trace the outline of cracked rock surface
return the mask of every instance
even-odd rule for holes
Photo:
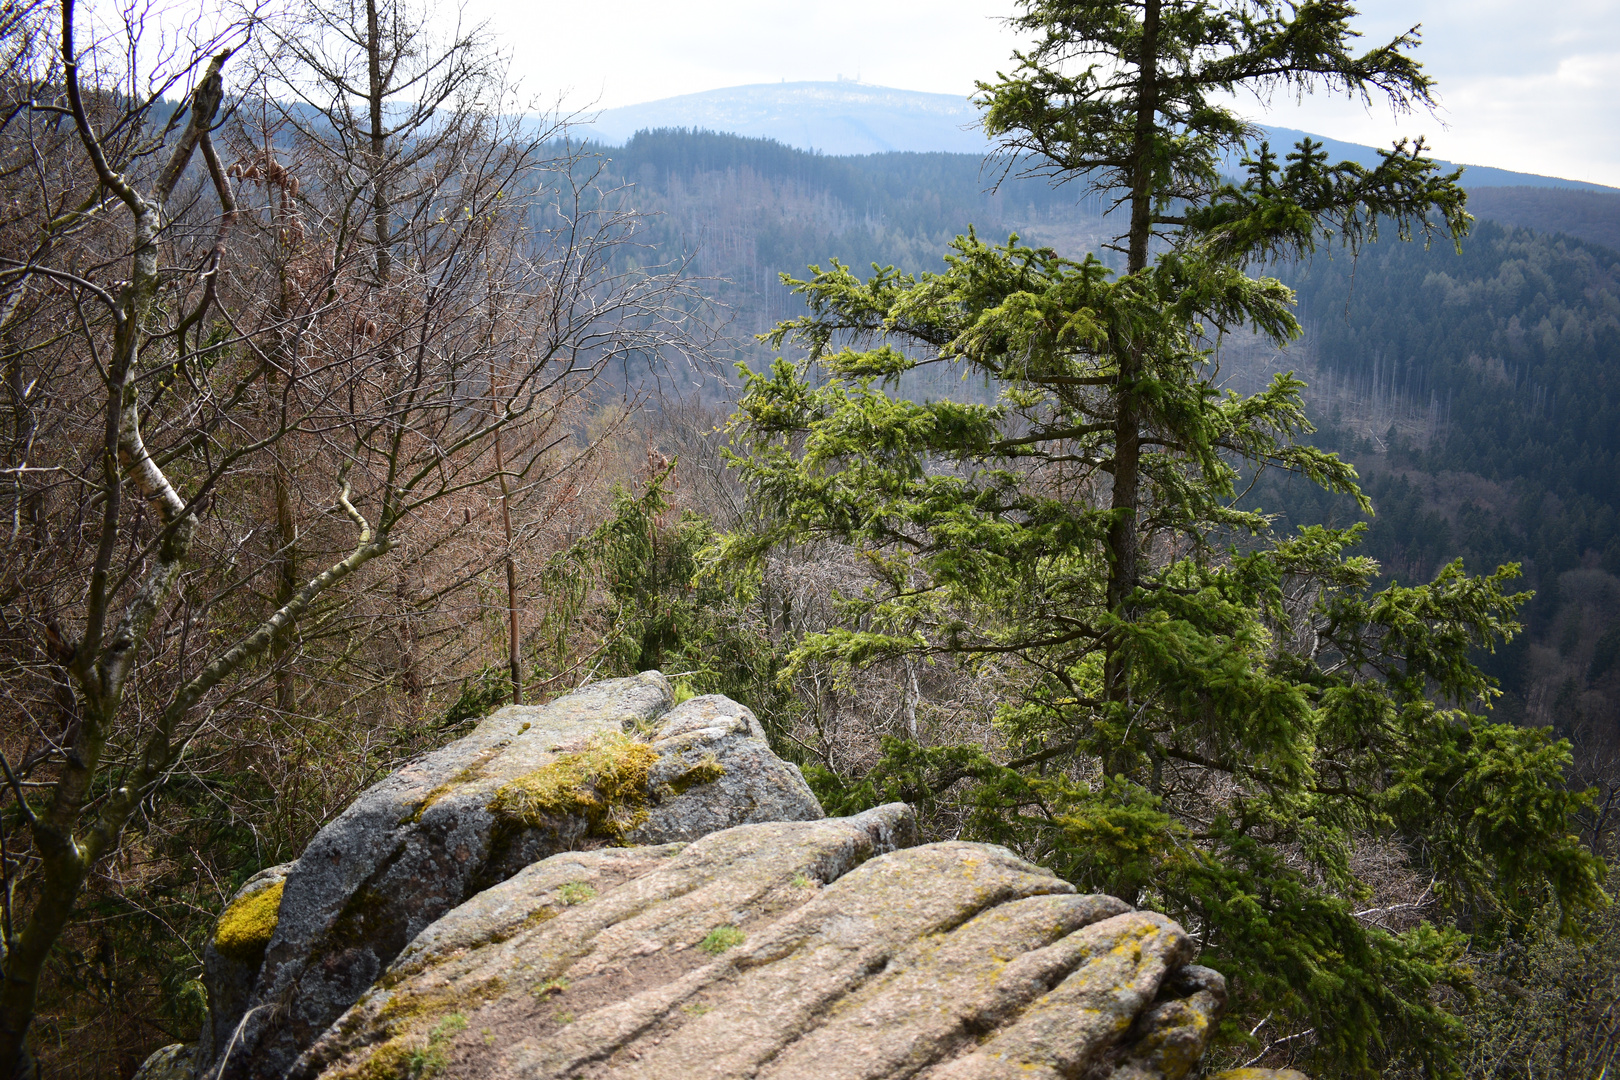
[[[823,812],[796,768],[774,756],[753,713],[724,697],[698,697],[673,708],[670,684],[656,671],[603,682],[539,706],[507,706],[481,721],[473,733],[402,768],[372,787],[317,834],[297,861],[274,871],[282,890],[278,916],[256,967],[216,959],[207,972],[212,1012],[197,1051],[196,1075],[224,1080],[280,1080],[318,1037],[371,987],[408,944],[436,925],[451,909],[481,910],[512,876],[559,853],[611,843],[659,844],[687,840],[743,823],[818,820]],[[664,848],[643,848],[562,855],[590,859],[605,889]],[[525,784],[540,793],[521,816],[503,815],[497,794]],[[590,770],[602,762],[622,765],[612,779],[597,784]]]
[[[996,846],[955,841],[917,846],[911,809],[894,803],[849,818],[747,825],[719,830],[692,842],[565,853],[538,862],[447,913],[403,950],[373,987],[305,1052],[288,1074],[301,1080],[437,1075],[474,1078],[696,1077],[825,1080],[1040,1078],[1180,1080],[1195,1066],[1225,1002],[1222,976],[1191,964],[1193,945],[1175,922],[1104,896],[1077,895],[1068,883]]]

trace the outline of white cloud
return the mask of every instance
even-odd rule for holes
[[[756,83],[858,77],[875,85],[967,95],[975,81],[1007,68],[1016,37],[998,22],[1012,5],[992,0],[828,0],[810,5],[779,0],[697,0],[680,4],[651,0],[617,0],[610,4],[500,4],[495,0],[473,0],[472,15],[488,18],[530,93],[546,98],[566,89],[573,104],[611,107],[715,88]],[[1318,98],[1278,103],[1265,120],[1350,141],[1381,144],[1401,135],[1426,134],[1441,158],[1620,185],[1620,7],[1611,0],[1567,0],[1557,5],[1532,5],[1520,0],[1363,0],[1360,25],[1369,45],[1422,22],[1424,41],[1417,55],[1439,82],[1441,107],[1437,114],[1391,118],[1387,110]]]
[[[1620,9],[1609,0],[1573,0],[1547,8],[1510,0],[1429,0],[1420,3],[1366,0],[1362,25],[1369,44],[1421,21],[1424,42],[1416,54],[1437,81],[1440,106],[1435,115],[1391,116],[1388,110],[1316,98],[1281,105],[1272,112],[1273,122],[1357,142],[1383,144],[1402,135],[1425,134],[1443,159],[1620,186],[1620,24]]]
[[[616,0],[610,6],[584,3],[520,5],[474,0],[469,12],[489,19],[529,90],[545,97],[567,87],[581,100],[611,107],[710,89],[761,82],[833,80],[840,75],[877,85],[968,95],[976,78],[987,78],[1006,65],[1015,40],[998,22],[1011,6],[986,0],[832,0],[810,5],[769,0],[713,0],[676,4],[654,0]]]

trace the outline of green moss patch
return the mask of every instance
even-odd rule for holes
[[[464,1015],[457,1013],[444,1018],[429,1032],[425,1044],[409,1037],[396,1037],[376,1047],[364,1062],[337,1074],[344,1080],[425,1080],[442,1072],[449,1063],[448,1046],[453,1037],[467,1028],[468,1023]]]
[[[278,922],[280,905],[285,882],[277,882],[240,898],[228,906],[221,916],[215,933],[214,947],[222,955],[243,964],[257,966]]]
[[[707,755],[693,767],[687,770],[670,782],[670,786],[677,796],[692,788],[712,783],[721,778],[725,771],[721,762],[712,753]]]
[[[448,985],[430,989],[401,988],[395,991],[376,1014],[390,1025],[390,1034],[398,1034],[403,1030],[421,1021],[457,1013],[464,1009],[474,1008],[478,1002],[496,997],[505,990],[506,980],[498,976],[479,980],[460,980]]]
[[[657,760],[656,751],[621,734],[605,734],[593,738],[582,751],[570,753],[499,788],[487,809],[505,820],[529,827],[542,827],[568,816],[580,816],[588,821],[588,834],[622,842],[626,835],[648,819],[647,802],[650,770]]]
[[[400,1080],[411,1076],[413,1065],[412,1058],[420,1051],[406,1040],[396,1038],[383,1043],[370,1050],[363,1062],[341,1069],[335,1074],[336,1080]]]
[[[482,778],[491,753],[487,751],[473,764],[462,769],[447,782],[437,785],[425,795],[422,802],[400,820],[400,824],[419,824],[425,812],[443,798],[461,787]]]
[[[699,944],[699,948],[707,954],[716,956],[738,945],[742,944],[746,936],[739,928],[729,925],[722,925],[711,930]]]

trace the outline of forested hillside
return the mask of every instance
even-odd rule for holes
[[[965,154],[900,152],[836,158],[795,149],[774,141],[697,131],[665,130],[638,133],[622,147],[599,147],[615,180],[632,185],[625,196],[638,210],[652,215],[646,224],[643,258],[690,258],[690,271],[704,278],[736,318],[733,343],[748,349],[750,336],[797,312],[801,304],[780,283],[783,272],[801,277],[807,267],[837,258],[852,266],[892,265],[909,272],[939,268],[949,240],[971,226],[992,239],[1017,230],[1076,251],[1101,247],[1100,203],[1077,188],[1055,188],[1043,181],[1006,174],[1006,165]]]
[[[1447,245],[1379,243],[1354,260],[1319,260],[1288,272],[1306,314],[1308,364],[1325,385],[1350,389],[1327,406],[1320,439],[1353,460],[1365,475],[1379,515],[1372,520],[1367,549],[1395,576],[1418,581],[1458,556],[1473,570],[1519,561],[1537,598],[1528,611],[1530,632],[1485,662],[1510,694],[1503,706],[1510,714],[1578,736],[1591,756],[1612,755],[1620,721],[1611,655],[1620,633],[1620,423],[1620,253],[1569,235],[1507,227],[1486,219],[1457,252]],[[1279,488],[1272,503],[1300,523],[1347,512],[1314,498],[1302,506]],[[1383,431],[1368,421],[1392,416],[1388,402],[1405,404]]]
[[[1541,188],[1486,187],[1470,193],[1478,224],[1459,254],[1450,243],[1376,242],[1355,258],[1335,253],[1276,271],[1297,290],[1305,337],[1283,353],[1230,349],[1226,377],[1256,388],[1272,370],[1301,371],[1321,445],[1344,453],[1364,473],[1375,506],[1365,547],[1394,578],[1425,581],[1453,557],[1477,571],[1517,561],[1538,598],[1529,610],[1530,632],[1484,662],[1508,692],[1505,711],[1573,733],[1604,757],[1620,734],[1620,684],[1611,685],[1620,584],[1620,423],[1620,254],[1596,241],[1620,229],[1620,194]],[[621,148],[607,148],[614,172],[634,184],[631,199],[652,213],[647,251],[691,253],[693,272],[710,279],[731,314],[727,346],[757,366],[769,353],[751,338],[802,307],[778,281],[836,256],[860,271],[873,262],[912,272],[938,268],[947,240],[971,224],[988,240],[1014,233],[1074,257],[1092,250],[1109,262],[1114,221],[1081,189],[1014,177],[989,190],[1003,172],[971,155],[901,153],[838,158],[806,153],[766,140],[698,132],[642,132]],[[1250,497],[1294,524],[1357,519],[1353,503],[1267,476]],[[908,373],[905,392],[977,399],[982,389],[944,372]]]
[[[1476,217],[1547,234],[1562,233],[1620,251],[1620,193],[1537,187],[1503,186],[1471,189],[1471,211]]]

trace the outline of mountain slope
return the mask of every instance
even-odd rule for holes
[[[1470,191],[1469,210],[1476,218],[1527,228],[1539,233],[1563,233],[1620,251],[1620,192],[1594,191],[1524,186],[1477,187]]]
[[[1578,743],[1577,771],[1620,756],[1620,424],[1620,253],[1592,241],[1620,232],[1620,195],[1549,187],[1475,189],[1469,206],[1482,221],[1458,254],[1451,244],[1398,243],[1388,236],[1353,258],[1325,252],[1308,265],[1276,268],[1299,293],[1306,338],[1282,353],[1225,345],[1219,378],[1233,389],[1257,389],[1276,370],[1300,372],[1322,444],[1355,462],[1377,507],[1364,548],[1403,584],[1429,579],[1444,562],[1460,555],[1474,571],[1518,561],[1539,598],[1525,612],[1529,631],[1483,661],[1507,691],[1500,714],[1555,727]],[[759,371],[770,352],[750,336],[804,310],[777,277],[836,256],[862,273],[872,261],[912,271],[936,268],[950,238],[973,223],[984,238],[1004,239],[1010,231],[1075,258],[1101,249],[1118,230],[1096,202],[1077,202],[1078,191],[1033,181],[1009,182],[992,196],[978,154],[896,153],[843,157],[812,154],[767,140],[685,131],[642,133],[607,156],[638,207],[654,212],[637,252],[661,261],[683,260],[729,313],[731,354]],[[1281,516],[1280,527],[1357,519],[1354,503],[1268,473],[1253,488],[1252,503]],[[995,391],[941,368],[890,390],[906,396],[989,400]]]
[[[872,86],[845,81],[766,84],[720,89],[602,111],[594,134],[606,142],[622,143],[637,131],[664,128],[686,128],[773,139],[798,148],[836,155],[866,154],[899,151],[938,151],[981,154],[988,148],[985,138],[977,129],[978,111],[966,98]]]
[[[665,128],[685,128],[776,140],[790,146],[831,155],[859,155],[900,151],[984,154],[990,146],[978,128],[979,110],[965,97],[874,86],[852,81],[761,84],[719,89],[604,110],[598,115],[590,136],[607,144],[622,144],[638,131]],[[1469,189],[1510,186],[1551,187],[1620,194],[1620,190],[1583,182],[1479,166],[1467,166],[1463,182]],[[1324,143],[1331,156],[1370,165],[1378,161],[1374,148],[1310,134],[1311,139]],[[1309,133],[1279,127],[1267,129],[1276,145],[1291,145]]]

